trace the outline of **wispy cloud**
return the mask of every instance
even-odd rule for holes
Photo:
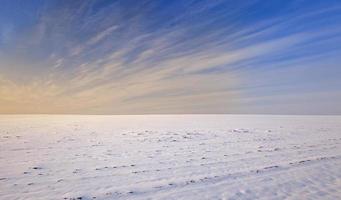
[[[292,103],[292,95],[300,97],[298,101],[291,104],[285,104],[289,110],[304,103],[304,97],[314,95],[321,97],[336,94],[340,84],[335,73],[340,71],[336,63],[341,60],[335,56],[340,52],[341,29],[337,23],[341,7],[325,3],[307,5],[307,3],[288,2],[283,5],[271,5],[265,2],[249,1],[233,5],[224,1],[188,2],[184,4],[172,3],[165,5],[152,1],[148,3],[134,2],[111,3],[106,5],[93,1],[83,1],[72,3],[58,3],[41,7],[35,23],[31,24],[22,30],[10,47],[2,50],[7,54],[21,60],[27,66],[17,66],[15,76],[9,76],[10,66],[0,62],[0,70],[2,74],[0,90],[0,112],[7,113],[115,113],[249,113],[258,112],[279,113],[284,104],[277,100],[279,95]],[[323,106],[316,101],[314,106],[302,109],[302,113],[314,113],[325,113]],[[35,74],[21,74],[20,70],[28,66],[35,68]],[[323,73],[328,78],[321,79],[315,74]],[[263,105],[262,99],[271,105]],[[26,77],[25,81],[19,81],[22,76]],[[329,92],[323,92],[328,86]]]

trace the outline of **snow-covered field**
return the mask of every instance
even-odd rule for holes
[[[52,199],[261,199],[341,199],[341,116],[311,116],[235,115],[158,115],[124,116],[97,116],[1,115],[0,120],[0,200],[21,199],[43,200]]]

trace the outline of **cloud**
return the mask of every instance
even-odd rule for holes
[[[110,27],[99,33],[90,39],[87,43],[88,45],[92,45],[97,43],[102,40],[106,37],[110,35],[112,32],[118,28],[118,26],[114,25]]]
[[[337,11],[328,7],[319,11],[315,6],[303,11],[285,12],[281,15],[274,14],[264,15],[262,9],[250,13],[249,8],[256,5],[251,2],[235,5],[233,12],[227,12],[230,7],[222,1],[198,3],[186,3],[177,11],[161,8],[153,3],[129,5],[123,3],[110,5],[104,8],[95,3],[86,2],[72,6],[63,4],[53,7],[53,13],[43,9],[36,24],[31,25],[16,41],[25,41],[19,44],[12,43],[14,50],[22,46],[24,56],[19,56],[13,51],[6,52],[23,61],[16,66],[17,72],[13,79],[9,74],[10,70],[8,64],[0,63],[3,75],[0,81],[0,113],[61,113],[106,114],[171,113],[257,113],[261,112],[278,113],[287,106],[292,110],[303,104],[307,96],[315,96],[322,100],[327,96],[333,96],[338,100],[339,96],[332,93],[340,87],[328,85],[339,83],[335,76],[339,60],[336,56],[341,50],[337,42],[341,40],[341,29],[334,23],[325,24],[326,17],[320,17],[329,14],[334,21],[338,17],[331,14]],[[316,107],[312,105],[301,110],[304,113],[322,113],[324,105],[315,103]],[[25,76],[26,81],[20,81],[21,72],[29,67],[34,68],[37,73]],[[316,74],[323,74],[329,78],[321,79]],[[300,97],[297,102],[293,102],[293,96]],[[324,88],[330,88],[330,92],[323,93]],[[266,106],[262,101],[271,103]],[[282,103],[288,100],[288,104]],[[296,106],[287,105],[291,103]]]
[[[90,48],[94,45],[95,45],[110,35],[114,31],[119,27],[115,25],[113,25],[101,32],[97,33],[98,34],[89,39],[88,40],[84,45],[81,45],[76,47],[71,50],[71,55],[76,56],[80,55],[80,54],[88,48]]]

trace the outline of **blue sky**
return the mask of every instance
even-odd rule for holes
[[[329,0],[303,1],[305,0],[287,1],[225,1],[220,0],[180,1],[148,1],[126,0],[122,1],[86,0],[63,1],[41,0],[3,0],[0,9],[0,113],[63,113],[86,114],[229,113],[272,114],[341,114],[341,2]]]

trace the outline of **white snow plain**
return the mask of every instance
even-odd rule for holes
[[[341,116],[287,116],[265,115],[165,115],[111,116],[43,115],[1,115],[0,120],[0,200],[25,199],[39,200],[56,199],[175,199],[334,199],[341,199]]]

